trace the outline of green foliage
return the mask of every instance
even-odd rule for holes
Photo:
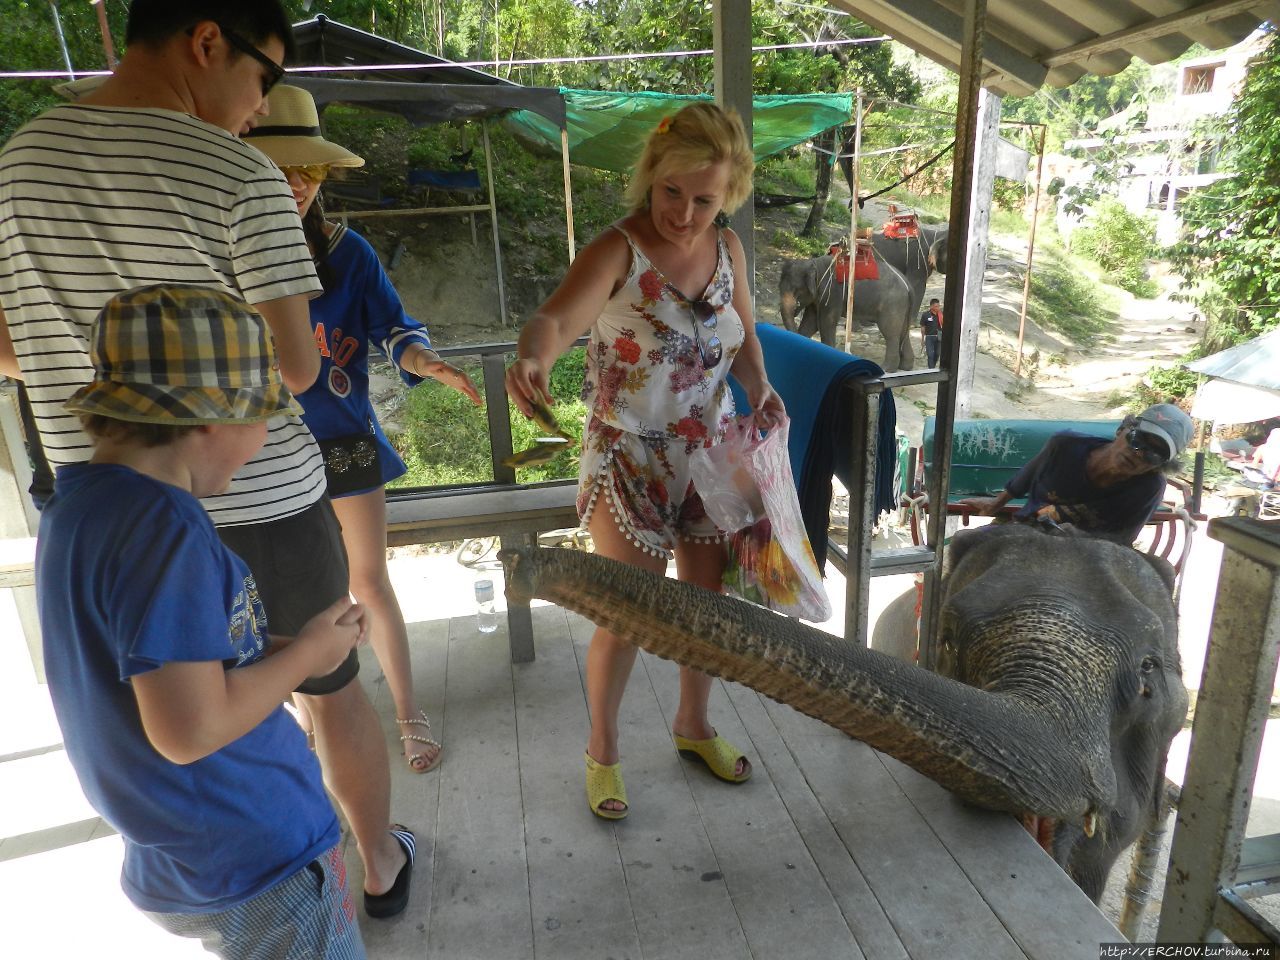
[[[1155,284],[1147,277],[1146,268],[1154,248],[1155,232],[1154,223],[1150,217],[1131,213],[1116,199],[1108,197],[1098,201],[1085,225],[1077,229],[1071,236],[1072,249],[1092,259],[1104,268],[1117,285],[1141,297],[1152,298],[1157,292]]]
[[[1131,407],[1137,411],[1158,403],[1174,403],[1191,399],[1194,395],[1199,383],[1199,375],[1184,368],[1181,364],[1196,359],[1201,355],[1197,350],[1179,359],[1177,364],[1168,367],[1158,366],[1150,368],[1135,388]]]
[[[1104,339],[1114,317],[1114,306],[1086,270],[1058,244],[1050,241],[1043,241],[1037,245],[1028,305],[1028,315],[1043,327],[1061,332],[1079,346],[1091,346]]]
[[[1248,338],[1280,326],[1280,116],[1275,106],[1280,100],[1280,41],[1274,33],[1253,64],[1225,125],[1225,152],[1221,165],[1234,174],[1192,194],[1182,202],[1181,212],[1187,232],[1171,257],[1184,276],[1195,279],[1191,294],[1207,317],[1224,329],[1219,339]]]
[[[810,236],[792,233],[785,230],[779,229],[774,232],[771,243],[776,249],[802,257],[810,257],[819,256],[826,253],[831,241],[821,236]]]
[[[1060,151],[1065,140],[1092,135],[1101,135],[1098,124],[1119,113],[1130,111],[1132,120],[1140,114],[1144,117],[1152,82],[1150,66],[1135,57],[1123,71],[1108,77],[1086,75],[1062,90],[1041,89],[1027,97],[1005,99],[1002,104],[1002,119],[1034,123],[1044,123],[1047,127],[1047,149],[1051,152]]]
[[[407,394],[404,416],[405,431],[391,438],[410,471],[389,486],[396,489],[492,481],[491,456],[486,413],[456,391],[429,380]],[[549,388],[556,401],[552,408],[562,428],[575,439],[571,446],[544,465],[517,470],[517,480],[527,483],[576,477],[582,430],[587,409],[579,397],[585,371],[585,349],[576,347],[558,360],[551,370]],[[509,404],[513,450],[527,449],[542,432]],[[483,381],[479,363],[463,365],[474,382]]]

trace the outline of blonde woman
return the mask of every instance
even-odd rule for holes
[[[281,167],[292,190],[325,293],[310,302],[310,319],[323,361],[314,386],[297,396],[304,409],[304,419],[324,451],[329,491],[349,558],[352,594],[372,613],[371,643],[392,693],[406,761],[413,773],[424,773],[439,765],[443,747],[431,737],[430,723],[414,694],[406,627],[387,570],[385,483],[407,472],[404,464],[382,431],[369,396],[367,361],[374,346],[397,366],[410,388],[432,377],[481,404],[480,396],[466,373],[442,360],[433,350],[425,327],[407,313],[371,246],[360,235],[325,220],[316,195],[331,169],[363,166],[363,159],[320,136],[317,110],[310,94],[299,88],[280,84],[269,93],[269,119],[243,136]]]
[[[752,318],[743,247],[734,232],[719,225],[720,215],[737,209],[751,192],[752,150],[738,114],[698,102],[662,120],[650,135],[627,191],[633,211],[601,234],[577,258],[558,288],[524,328],[505,384],[516,406],[528,416],[539,401],[550,401],[547,376],[553,363],[578,337],[590,331],[584,397],[590,406],[581,459],[578,511],[600,554],[662,574],[674,553],[679,578],[718,591],[726,556],[723,533],[708,518],[689,477],[689,454],[720,441],[735,411],[726,379],[731,371],[745,389],[760,427],[774,426],[786,413],[768,382]],[[589,645],[586,689],[592,722],[585,757],[589,808],[599,817],[619,820],[629,812],[620,766],[618,715],[637,648],[598,628]],[[700,758],[718,778],[742,784],[752,774],[749,759],[718,735],[707,717],[711,677],[682,667],[679,705],[673,720],[674,742],[683,755]]]

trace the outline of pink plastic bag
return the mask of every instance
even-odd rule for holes
[[[787,615],[821,623],[831,617],[831,607],[803,523],[788,454],[789,419],[761,438],[750,415],[738,418],[730,427],[724,441],[710,448],[697,450],[691,457],[692,478],[710,518],[723,530],[731,532],[730,560],[723,579],[725,591]]]

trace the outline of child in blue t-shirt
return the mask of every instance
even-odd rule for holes
[[[222,957],[361,958],[365,956],[339,850],[339,827],[315,758],[282,703],[305,678],[332,671],[365,636],[364,609],[344,598],[310,620],[294,638],[268,637],[266,618],[248,567],[222,544],[198,498],[219,493],[265,441],[268,419],[297,408],[280,377],[268,329],[253,308],[218,290],[167,284],[136,289],[111,299],[96,320],[90,349],[96,378],[67,401],[95,442],[90,462],[59,468],[54,495],[42,513],[36,559],[36,583],[49,688],[68,755],[90,802],[124,838],[123,888],[131,900],[163,928],[198,939]]]

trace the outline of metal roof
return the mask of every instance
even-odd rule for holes
[[[1004,96],[1027,96],[1045,84],[1062,88],[1087,74],[1110,75],[1122,70],[1134,56],[1152,64],[1172,60],[1196,42],[1212,50],[1231,46],[1244,38],[1265,21],[1280,22],[1280,0],[987,0],[982,85]],[[959,72],[963,31],[963,0],[832,0],[832,5],[845,10],[933,60]]]
[[[359,74],[362,78],[381,81],[484,85],[511,87],[518,85],[489,73],[454,64],[450,61],[336,21],[321,14],[311,20],[293,24],[293,35],[297,53],[291,66],[336,66],[382,64],[431,64],[435,69],[411,72],[388,71],[384,72],[370,71]]]

